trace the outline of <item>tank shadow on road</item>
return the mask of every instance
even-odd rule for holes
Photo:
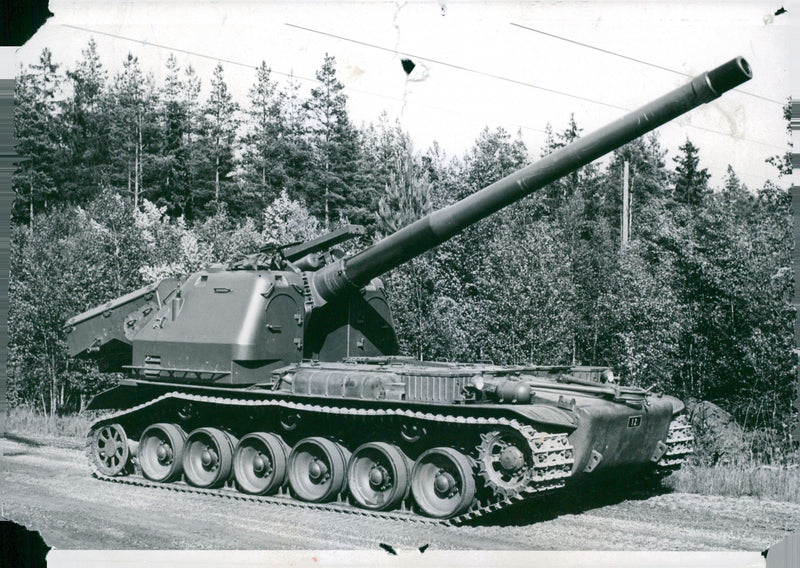
[[[659,481],[629,480],[600,480],[567,487],[547,496],[514,505],[495,514],[470,522],[468,526],[524,526],[552,520],[563,515],[577,515],[590,510],[618,504],[627,501],[644,501],[658,495],[671,494],[672,490]]]
[[[36,448],[47,447],[75,450],[79,450],[83,449],[83,442],[69,437],[59,438],[44,438],[27,436],[16,433],[4,432],[6,433],[1,437],[12,442]]]
[[[39,447],[47,446],[48,444],[42,442],[35,439],[6,432],[3,437],[8,440],[18,443],[30,446]]]

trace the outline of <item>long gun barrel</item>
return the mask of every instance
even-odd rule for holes
[[[311,284],[315,302],[323,304],[349,289],[361,288],[374,278],[443,243],[474,223],[526,196],[700,105],[709,102],[750,79],[752,75],[749,65],[743,58],[739,57],[696,77],[690,83],[678,88],[575,142],[449,206],[434,212],[394,233],[362,251],[323,268],[314,274]]]

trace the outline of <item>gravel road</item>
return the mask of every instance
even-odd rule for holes
[[[635,493],[622,498],[583,495],[548,499],[485,524],[461,527],[433,526],[260,503],[246,502],[103,482],[91,477],[82,451],[19,438],[0,438],[0,516],[39,531],[48,545],[60,549],[378,549],[382,543],[406,550],[428,545],[430,550],[478,549],[491,550],[764,550],[800,526],[800,505],[747,498],[732,498],[673,493]]]

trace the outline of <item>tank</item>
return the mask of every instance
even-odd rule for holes
[[[673,470],[692,452],[692,435],[683,415],[684,403],[673,397],[616,384],[611,369],[597,367],[503,366],[481,363],[423,362],[400,355],[391,311],[379,276],[464,231],[475,222],[752,78],[745,59],[736,58],[608,125],[448,207],[438,210],[347,258],[335,247],[364,231],[351,225],[306,243],[263,250],[226,266],[215,265],[180,279],[163,280],[69,319],[66,326],[70,356],[97,357],[105,368],[129,373],[117,386],[94,397],[88,408],[105,411],[89,430],[86,448],[92,474],[106,480],[366,514],[460,523],[564,489],[596,476],[659,474]]]

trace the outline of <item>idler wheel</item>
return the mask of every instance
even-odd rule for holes
[[[237,441],[233,436],[215,428],[200,428],[191,432],[186,440],[182,460],[186,481],[192,485],[203,488],[215,488],[224,485],[230,476],[232,468],[233,456],[233,450]]]
[[[143,474],[146,478],[160,482],[168,482],[177,479],[183,470],[181,458],[183,453],[186,434],[183,429],[176,425],[165,423],[159,423],[150,426],[143,433],[140,439],[138,454],[139,463]]]
[[[465,512],[472,505],[475,495],[475,485],[471,461],[460,452],[451,448],[441,447],[427,450],[417,459],[412,472],[411,488],[415,500],[421,511],[428,516],[436,518],[448,518]]]
[[[97,469],[102,475],[115,476],[124,472],[128,463],[129,455],[128,439],[124,429],[120,424],[115,423],[102,426],[91,433],[90,458]]]
[[[330,440],[320,437],[311,437],[299,441],[294,447],[289,457],[288,466],[288,473],[289,483],[296,496],[302,500],[310,502],[325,502],[333,499],[345,488],[347,463],[351,454],[342,446]]]
[[[482,442],[478,447],[478,458],[480,475],[497,496],[513,496],[523,491],[527,485],[529,473],[533,464],[532,454],[527,439],[513,431],[492,431],[481,435]]]
[[[289,448],[279,436],[270,433],[256,432],[244,436],[238,443],[234,451],[233,471],[238,488],[245,493],[261,495],[274,492],[285,482],[287,470],[287,459],[289,452]]]
[[[372,510],[388,510],[397,506],[407,494],[409,487],[410,468],[408,459],[399,448],[391,444],[380,442],[365,443],[356,449],[349,461],[347,475],[349,492],[360,507]]]

